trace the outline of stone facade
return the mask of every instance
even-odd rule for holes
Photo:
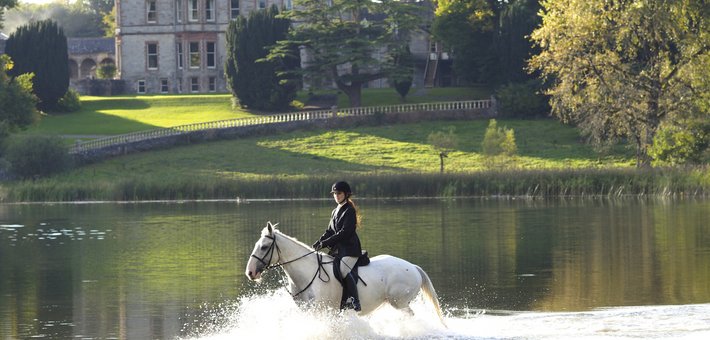
[[[116,44],[117,78],[125,80],[125,92],[130,93],[193,93],[224,92],[228,91],[224,74],[224,63],[226,59],[226,42],[225,33],[230,20],[239,15],[247,15],[251,11],[269,7],[274,4],[280,8],[293,6],[293,0],[115,0],[116,16]],[[428,35],[416,34],[410,48],[415,55],[416,67],[414,87],[423,87],[430,45]],[[370,82],[367,87],[389,87],[387,79]]]
[[[292,0],[116,0],[116,44],[118,77],[126,81],[127,93],[190,93],[223,92],[227,91],[223,65],[226,58],[226,44],[225,33],[230,20],[237,15],[247,15],[250,11],[275,4],[279,7],[290,5]]]

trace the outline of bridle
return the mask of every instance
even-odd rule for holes
[[[265,267],[263,271],[270,269],[284,266],[306,257],[313,253],[317,254],[318,267],[310,283],[302,290],[291,296],[295,297],[307,290],[313,283],[317,276],[323,282],[330,282],[330,276],[323,266],[325,264],[331,263],[334,261],[324,262],[322,261],[323,255],[315,250],[311,251],[300,257],[286,262],[280,263],[281,256],[281,252],[276,242],[276,236],[264,235],[264,237],[271,239],[272,243],[264,256],[260,258],[254,254],[250,256],[261,262]],[[274,248],[278,254],[278,259],[276,263],[270,264],[274,254]],[[325,273],[327,280],[324,280],[321,276],[321,272]],[[268,262],[264,260],[268,255],[269,258]]]

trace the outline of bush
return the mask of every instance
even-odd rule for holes
[[[109,63],[102,63],[97,67],[96,74],[97,78],[102,79],[112,79],[115,75],[117,71],[117,68],[115,64]]]
[[[54,110],[58,112],[73,112],[77,111],[81,108],[81,104],[80,97],[78,93],[72,89],[69,89],[63,97],[59,100],[55,106]]]
[[[550,110],[549,105],[547,102],[547,97],[539,93],[540,91],[537,81],[532,80],[526,83],[511,83],[501,86],[496,92],[495,96],[499,102],[499,117],[504,118],[534,118],[544,116],[548,114]]]
[[[487,156],[497,156],[499,155],[514,156],[517,150],[515,143],[514,131],[511,129],[497,127],[497,123],[495,119],[491,119],[489,125],[485,133],[484,139],[482,144],[483,154]]]
[[[70,170],[73,166],[73,161],[72,157],[62,143],[61,139],[57,136],[31,135],[27,137],[19,138],[9,146],[6,159],[11,164],[10,169],[11,173],[20,178],[27,179],[41,177],[48,177],[52,175]]]

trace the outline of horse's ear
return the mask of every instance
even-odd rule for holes
[[[274,230],[273,226],[269,220],[267,223],[267,225],[268,235],[272,235],[273,233],[273,228]]]

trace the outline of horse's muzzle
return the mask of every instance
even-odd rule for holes
[[[245,273],[247,277],[251,280],[257,280],[261,279],[261,275],[264,270],[263,266],[257,263],[253,265],[250,263],[247,267]]]

